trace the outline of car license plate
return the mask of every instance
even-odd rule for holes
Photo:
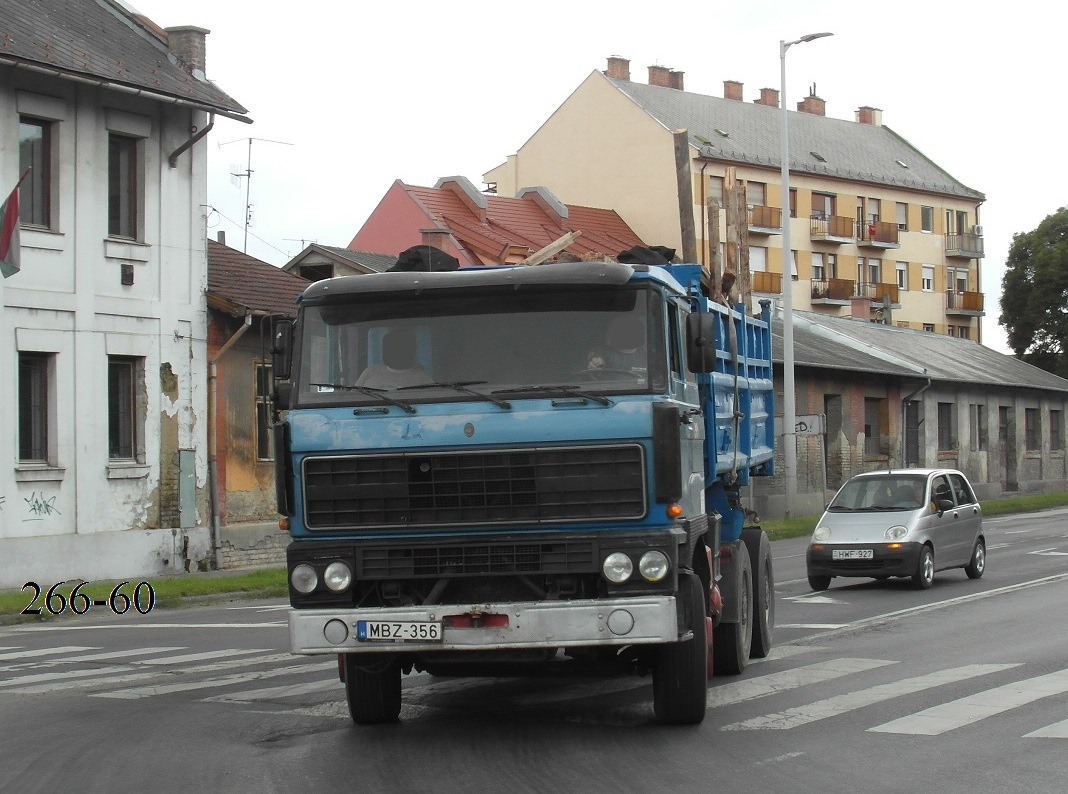
[[[863,559],[873,559],[873,549],[834,549],[832,552],[832,560]]]
[[[411,642],[439,642],[443,641],[442,623],[437,622],[358,620],[356,624],[356,640],[361,641]]]

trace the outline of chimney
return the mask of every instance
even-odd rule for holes
[[[447,241],[451,233],[449,229],[435,227],[435,228],[420,229],[421,240],[420,244],[425,245],[433,246],[441,250],[447,250]]]
[[[743,83],[732,80],[725,80],[723,84],[724,86],[724,98],[729,100],[742,101],[743,99]]]
[[[779,106],[779,92],[777,89],[769,88],[762,88],[760,91],[760,98],[753,101],[757,104],[778,108]]]
[[[811,94],[803,100],[797,103],[797,109],[798,111],[814,115],[825,116],[825,100]]]
[[[871,301],[866,297],[853,297],[851,300],[851,318],[857,320],[861,320],[867,322],[871,322]]]
[[[651,86],[670,87],[670,72],[669,68],[664,66],[653,65],[648,67],[648,84]]]
[[[210,31],[203,28],[191,26],[166,27],[168,48],[189,70],[198,79],[205,79],[206,74],[205,37]]]
[[[855,113],[856,122],[876,126],[882,126],[882,110],[868,106],[861,106]]]
[[[607,60],[607,68],[605,73],[608,78],[630,81],[630,64],[629,60],[618,56],[609,56]]]
[[[680,91],[684,91],[683,84],[683,78],[684,72],[672,70],[669,73],[669,87]]]

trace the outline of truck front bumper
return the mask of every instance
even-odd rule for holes
[[[674,642],[680,640],[675,596],[640,596],[636,597],[586,600],[354,609],[291,609],[289,613],[290,646],[293,653],[308,654],[356,652],[365,653],[400,653],[442,651],[525,649],[589,646],[615,646]],[[357,640],[357,626],[360,621],[400,624],[440,624],[441,640]],[[453,624],[477,624],[481,616],[491,616],[498,625],[507,615],[507,625],[457,627]]]

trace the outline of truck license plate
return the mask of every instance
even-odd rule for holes
[[[442,624],[438,622],[390,621],[359,620],[356,624],[356,640],[361,641],[413,642],[439,642],[443,640]]]
[[[873,559],[873,549],[836,549],[832,551],[832,560],[862,559]]]

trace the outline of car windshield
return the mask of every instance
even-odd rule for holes
[[[915,510],[926,504],[926,477],[919,475],[888,474],[884,475],[859,477],[848,482],[836,495],[827,510],[844,512],[853,511],[890,511]]]
[[[331,405],[388,404],[391,398],[409,405],[430,402],[485,400],[507,409],[511,400],[527,396],[595,395],[655,392],[667,387],[662,299],[656,290],[644,287],[596,288],[569,285],[550,289],[428,290],[423,293],[371,293],[346,296],[346,302],[327,302],[303,307],[297,385],[300,404]]]

